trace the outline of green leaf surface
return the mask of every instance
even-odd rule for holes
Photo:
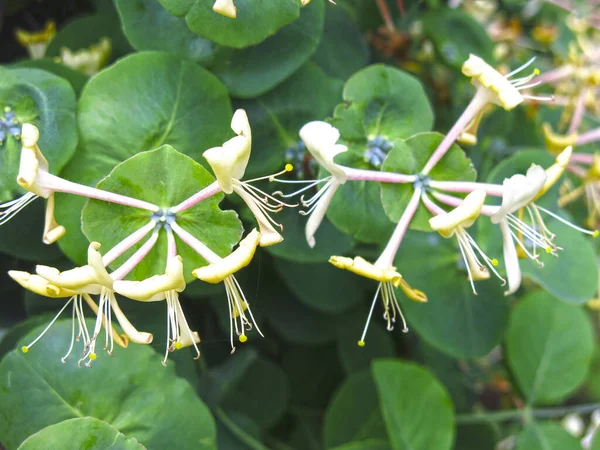
[[[578,440],[567,432],[557,423],[546,422],[542,423],[533,422],[526,427],[517,437],[516,450],[582,450]]]
[[[320,41],[324,22],[324,7],[323,0],[313,0],[310,4],[303,8],[299,18],[281,29],[274,35],[257,45],[243,49],[221,48],[210,70],[222,80],[233,97],[246,98],[253,98],[264,94],[289,77],[305,63],[315,51]],[[268,0],[284,4],[292,0]]]
[[[134,438],[129,438],[108,423],[92,417],[83,417],[65,420],[47,427],[29,437],[19,446],[17,450],[45,450],[51,448],[59,448],[63,450],[80,450],[84,448],[88,450],[142,450],[146,449]]]
[[[543,266],[529,259],[521,260],[521,268],[523,276],[533,280],[554,296],[568,303],[582,304],[586,302],[596,294],[598,287],[598,280],[596,256],[590,239],[582,233],[564,224],[545,213],[540,212],[549,230],[556,234],[555,244],[563,249],[558,252],[558,258],[544,253],[539,256]],[[503,179],[518,173],[525,173],[532,163],[540,164],[547,169],[553,162],[552,158],[545,152],[529,150],[524,150],[518,152],[512,157],[501,162],[489,176],[489,182],[501,183]],[[501,254],[502,238],[498,227],[492,226],[489,221],[485,220],[482,229],[482,235],[488,240],[487,247],[490,252],[496,254]],[[573,220],[556,206],[560,181],[556,185],[535,203],[571,221]]]
[[[59,30],[57,34],[48,46],[45,57],[55,57],[60,56],[61,48],[64,47],[74,51],[90,47],[89,46],[98,44],[103,37],[109,38],[111,42],[111,51],[109,61],[113,61],[133,51],[123,32],[119,18],[116,14],[106,13],[101,14],[79,17],[70,22]]]
[[[294,0],[270,0],[266,1],[248,0],[236,0],[234,4],[237,10],[237,17],[233,19],[214,12],[212,8],[214,3],[212,0],[157,0],[172,14],[178,16],[185,16],[185,21],[190,30],[198,35],[224,46],[239,48],[243,48],[260,43],[286,25],[298,18],[300,3]]]
[[[380,411],[376,387],[370,373],[366,371],[354,374],[347,378],[336,392],[326,412],[323,435],[325,448],[329,449],[358,441],[374,439],[387,441],[387,435],[382,415]]]
[[[158,206],[164,211],[188,198],[198,191],[212,183],[214,179],[202,166],[189,157],[179,153],[168,144],[155,150],[140,153],[115,167],[111,173],[98,184],[98,188],[149,202]],[[175,216],[176,223],[222,257],[227,256],[244,231],[235,211],[221,211],[218,206],[224,194],[218,194]],[[152,212],[91,199],[82,210],[82,228],[89,241],[101,242],[105,253],[128,236],[149,223],[153,216]],[[167,232],[162,228],[156,245],[150,252],[133,270],[128,277],[135,280],[141,280],[164,273],[167,257]],[[177,253],[184,259],[184,271],[187,283],[195,279],[190,272],[207,264],[203,258],[176,236]],[[125,262],[147,239],[143,239],[110,265],[115,269]]]
[[[232,113],[226,89],[214,76],[193,62],[182,60],[175,56],[158,52],[140,52],[122,59],[90,80],[83,92],[78,105],[78,114],[81,145],[75,157],[61,174],[64,178],[83,184],[94,186],[113,169],[115,165],[140,152],[157,148],[164,144],[173,145],[177,150],[199,162],[204,160],[201,155],[206,149],[220,145],[232,134],[229,127]],[[73,196],[56,195],[56,220],[67,228],[67,234],[60,241],[61,250],[78,263],[84,263],[87,240],[80,231],[80,213],[87,199]]]
[[[594,334],[590,321],[581,308],[563,303],[543,291],[539,291],[528,295],[520,301],[512,313],[506,337],[507,359],[519,386],[529,404],[552,404],[561,402],[577,389],[583,382],[590,367],[594,345]]]
[[[458,9],[440,8],[428,12],[422,17],[424,34],[431,39],[438,53],[447,64],[456,69],[460,69],[471,53],[483,58],[488,64],[493,65],[494,61],[494,44],[483,26],[476,21],[471,15]]]
[[[446,391],[433,375],[425,369],[412,363],[408,363],[395,360],[377,360],[372,365],[372,372],[379,396],[383,416],[392,445],[393,450],[428,450],[432,449],[441,450],[451,450],[455,432],[453,405]],[[427,428],[422,426],[426,417]]]
[[[187,27],[185,19],[171,15],[157,0],[116,0],[116,3],[124,32],[131,45],[138,51],[149,50],[156,50],[167,51],[175,55],[198,62],[202,65],[211,64],[216,46],[208,40],[198,36],[190,31]]]
[[[382,137],[389,141],[399,138],[407,138],[416,133],[430,131],[433,124],[433,113],[420,81],[412,75],[395,68],[381,64],[369,66],[354,74],[346,83],[343,94],[345,104],[339,105],[336,109],[332,124],[340,130],[342,138],[347,141],[361,141],[365,143],[367,138]],[[355,125],[359,125],[358,130]]]
[[[318,65],[330,76],[346,79],[368,64],[369,56],[369,48],[365,38],[350,15],[343,8],[327,3],[326,8],[324,31],[322,39],[312,59]]]
[[[62,64],[57,62],[50,58],[43,58],[39,59],[32,59],[22,60],[15,63],[10,67],[19,68],[31,68],[44,70],[64,79],[70,83],[76,95],[79,96],[82,90],[84,85],[87,81],[88,77],[82,73]]]
[[[313,263],[309,264],[297,263],[282,259],[278,259],[275,266],[285,284],[296,296],[301,301],[307,306],[320,312],[334,314],[348,310],[361,301],[364,295],[364,281],[358,276],[347,271],[341,270],[328,263]]]
[[[18,128],[14,132],[20,134],[20,126],[25,123],[30,123],[38,127],[40,134],[38,145],[49,163],[51,173],[58,173],[73,156],[78,140],[75,114],[76,100],[74,91],[70,84],[64,79],[44,70],[28,68],[5,69],[0,67],[0,116],[3,120],[14,114],[13,124]],[[21,152],[21,142],[3,126],[2,130],[5,135],[0,144],[0,201],[13,199],[13,194],[21,191],[16,182]],[[6,112],[4,108],[10,108],[10,112]]]
[[[389,450],[390,446],[388,442],[378,439],[368,439],[361,441],[356,441],[341,445],[336,447],[330,450]]]
[[[135,438],[148,449],[216,449],[215,425],[209,411],[186,381],[177,378],[172,364],[165,368],[160,363],[162,356],[145,346],[132,344],[126,349],[114,348],[115,359],[102,353],[90,368],[76,366],[77,354],[72,354],[65,365],[60,362],[68,347],[71,336],[71,321],[57,321],[44,337],[25,354],[15,350],[4,357],[0,365],[0,435],[8,450],[14,449],[29,436],[48,426],[65,420],[89,416],[106,421],[127,436]],[[41,326],[22,339],[20,345],[27,344],[42,331]],[[88,329],[93,329],[93,322],[88,320]]]
[[[436,133],[419,133],[404,141],[398,140],[394,142],[394,146],[386,158],[382,166],[383,171],[411,174],[419,174],[428,160],[443,139],[443,135]],[[450,181],[454,180],[467,181],[475,181],[476,173],[472,163],[461,148],[456,145],[452,145],[449,150],[435,167],[430,171],[429,176],[432,180],[441,181]],[[413,185],[409,183],[403,184],[383,183],[381,188],[382,194],[382,202],[385,210],[391,220],[397,222],[402,215],[414,191]],[[431,231],[428,220],[433,216],[421,202],[410,225],[411,229],[426,231]]]
[[[510,307],[508,301],[503,295],[500,281],[495,278],[489,280],[476,282],[477,295],[473,294],[456,242],[433,233],[410,232],[405,236],[395,261],[398,270],[412,287],[424,291],[428,298],[428,303],[418,303],[408,299],[401,290],[397,290],[397,295],[410,329],[440,351],[456,358],[472,358],[484,356],[502,341],[507,326]]]

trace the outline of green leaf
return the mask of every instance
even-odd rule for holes
[[[173,16],[156,0],[116,0],[116,3],[124,32],[131,45],[138,51],[149,50],[163,50],[175,55],[195,61],[203,65],[211,64],[216,46],[211,42],[191,32],[187,27],[185,19]]]
[[[440,8],[429,12],[422,17],[424,34],[431,39],[438,53],[447,64],[459,70],[471,53],[483,58],[489,65],[494,65],[494,45],[487,32],[475,19],[468,14],[458,9]]]
[[[516,450],[581,450],[581,446],[576,438],[572,436],[558,424],[549,422],[539,423],[533,422],[526,427],[517,437]]]
[[[140,153],[117,165],[109,175],[98,184],[98,188],[146,201],[159,206],[164,211],[188,198],[214,181],[206,169],[192,159],[178,152],[169,145],[165,145],[155,150]],[[244,231],[235,211],[221,211],[218,205],[225,195],[219,194],[202,201],[194,207],[175,215],[175,220],[183,228],[220,256],[227,256]],[[148,224],[153,217],[152,212],[97,200],[90,200],[82,210],[82,230],[89,240],[99,242],[103,245],[103,252],[107,251],[131,234]],[[167,234],[163,227],[154,249],[130,272],[129,279],[142,280],[164,272],[167,259]],[[184,259],[184,271],[187,283],[195,279],[190,273],[196,268],[206,265],[206,260],[176,236],[177,252]],[[115,270],[128,259],[147,239],[143,239],[110,265]]]
[[[386,171],[409,174],[419,174],[428,160],[443,139],[443,135],[436,133],[420,133],[404,141],[400,140],[394,141],[394,146],[383,163],[382,170]],[[429,176],[432,180],[441,181],[457,180],[462,181],[476,181],[476,172],[470,160],[461,148],[453,144],[440,162],[430,171]],[[382,202],[385,210],[391,220],[397,222],[402,215],[414,191],[413,185],[409,183],[403,184],[383,183],[381,188],[382,194]],[[431,231],[428,220],[432,215],[421,202],[410,225],[411,229],[426,231]]]
[[[280,29],[277,33],[260,44],[242,49],[221,48],[215,59],[215,63],[210,67],[211,71],[220,78],[227,87],[232,96],[242,98],[254,98],[267,92],[289,77],[305,63],[315,51],[320,41],[324,22],[324,7],[323,0],[313,0],[310,4],[303,8],[299,19]],[[268,0],[283,4],[292,0]],[[262,9],[263,1],[258,8]]]
[[[457,433],[454,450],[496,450],[496,443],[501,439],[496,425],[492,423],[479,423],[477,424],[461,424],[457,429]]]
[[[576,390],[583,382],[590,367],[594,345],[594,333],[589,320],[581,308],[565,304],[542,291],[538,291],[523,298],[511,314],[506,340],[508,362],[521,389],[530,405],[559,403]]]
[[[13,450],[29,436],[48,426],[69,419],[90,416],[107,422],[127,436],[135,438],[150,450],[170,448],[185,449],[216,449],[215,424],[208,409],[187,382],[176,377],[173,365],[164,368],[160,363],[162,357],[146,346],[131,344],[128,349],[114,348],[115,359],[101,354],[91,368],[77,368],[77,355],[72,355],[65,365],[60,362],[71,338],[71,321],[58,321],[26,354],[16,351],[9,353],[0,364],[0,434],[6,447]],[[21,340],[21,345],[30,343],[41,331],[41,326]],[[88,321],[88,329],[93,329],[93,321]]]
[[[554,296],[566,302],[580,304],[586,302],[596,294],[598,287],[598,278],[596,256],[589,239],[582,233],[541,212],[547,226],[556,236],[555,244],[564,249],[558,252],[558,258],[544,253],[540,257],[543,267],[536,262],[529,259],[521,260],[521,269],[524,277],[532,279]],[[512,157],[501,162],[489,176],[489,182],[498,183],[516,173],[525,173],[532,163],[540,164],[547,169],[553,162],[552,157],[545,152],[528,150],[518,152]],[[492,226],[490,222],[486,220],[483,225],[481,234],[487,238],[488,242],[486,246],[491,253],[501,254],[502,238],[498,227]],[[560,181],[554,187],[535,203],[562,216],[568,220],[572,220],[556,206]]]
[[[343,383],[335,394],[326,412],[323,435],[325,448],[330,449],[347,443],[372,439],[387,441],[387,435],[382,415],[380,411],[376,387],[370,373],[366,371],[351,375]]]
[[[296,263],[282,259],[278,259],[275,266],[288,288],[306,305],[320,312],[334,314],[348,310],[363,299],[365,285],[361,277],[344,270],[340,270],[328,263],[316,263],[308,264]]]
[[[281,368],[266,358],[258,356],[246,369],[232,388],[226,392],[221,402],[222,409],[239,412],[249,417],[262,429],[270,428],[280,419],[286,410],[290,395],[287,378]]]
[[[398,270],[410,285],[425,292],[428,298],[428,303],[417,303],[407,298],[401,290],[397,290],[397,296],[407,320],[409,329],[415,332],[428,343],[444,353],[457,358],[472,358],[484,356],[502,341],[508,321],[510,306],[507,300],[503,295],[500,281],[495,278],[476,282],[477,295],[473,294],[459,250],[454,239],[446,240],[437,234],[429,233],[410,232],[405,236],[395,261]]]
[[[368,66],[355,74],[346,82],[343,95],[345,104],[339,105],[336,109],[332,124],[340,130],[342,138],[347,141],[358,141],[366,145],[366,140],[376,137],[381,137],[389,141],[399,138],[407,138],[413,134],[431,130],[433,123],[433,113],[420,81],[412,75],[395,68],[381,64]],[[355,128],[358,123],[360,128]]]
[[[345,79],[349,78],[352,74],[367,65],[369,58],[369,48],[365,38],[350,15],[341,7],[327,4],[323,37],[312,59],[316,63],[330,76]]]
[[[87,450],[104,450],[108,449],[121,450],[142,450],[146,449],[134,438],[128,438],[118,430],[106,422],[92,417],[84,417],[66,420],[47,427],[29,437],[19,446],[17,450],[45,450],[49,448],[60,448],[64,450],[79,450],[83,448]]]
[[[243,48],[260,43],[286,25],[298,18],[300,3],[294,0],[270,0],[266,1],[248,0],[236,0],[234,4],[237,10],[237,15],[234,20],[212,11],[213,0],[158,0],[168,11],[177,16],[185,16],[185,21],[190,30],[198,35],[224,46],[239,48]]]
[[[115,165],[140,152],[157,148],[164,144],[171,144],[180,152],[200,162],[204,160],[201,155],[207,149],[222,144],[230,135],[231,108],[225,87],[211,74],[192,62],[182,60],[169,54],[157,52],[140,52],[122,59],[90,80],[85,87],[79,102],[78,115],[81,147],[61,176],[69,180],[92,186],[109,173]],[[80,215],[86,198],[62,195],[56,195],[56,216],[59,223],[66,227],[67,233],[60,241],[61,250],[78,263],[84,263],[87,240],[80,231]]]
[[[10,67],[19,68],[31,68],[44,70],[67,80],[71,85],[76,95],[79,96],[82,90],[84,85],[87,81],[88,77],[82,73],[60,63],[56,62],[50,58],[43,58],[41,59],[29,59],[16,62]]]
[[[21,145],[14,135],[16,133],[20,134],[20,126],[24,123],[30,123],[38,127],[40,134],[38,145],[48,161],[51,173],[58,173],[73,155],[78,141],[75,113],[76,102],[74,90],[66,80],[40,69],[20,68],[6,69],[0,67],[0,116],[3,120],[14,114],[13,122],[16,128],[12,130],[13,134],[2,127],[2,134],[6,134],[0,143],[0,201],[9,200],[20,190],[16,182],[20,159]],[[10,112],[5,112],[3,108],[10,108]]]
[[[120,24],[117,14],[102,13],[104,14],[93,15],[77,18],[70,22],[59,30],[57,34],[50,43],[45,54],[46,57],[56,57],[60,56],[61,48],[65,47],[73,51],[87,48],[92,45],[98,44],[103,37],[109,38],[111,42],[110,62],[132,51],[131,47],[126,39]]]
[[[388,442],[378,439],[367,439],[369,440],[356,441],[341,445],[336,447],[330,450],[389,450],[390,446]]]
[[[438,450],[451,449],[455,432],[453,405],[447,393],[443,387],[430,372],[415,364],[393,360],[377,360],[372,365],[372,371],[379,396],[383,416],[392,445],[393,450],[428,450],[434,448]],[[426,416],[427,427],[423,427],[423,420]]]

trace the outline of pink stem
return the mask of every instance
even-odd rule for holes
[[[443,181],[432,181],[429,182],[429,186],[433,188],[451,192],[469,193],[477,189],[482,189],[489,195],[501,197],[504,191],[502,185],[485,183],[473,182]]]
[[[587,171],[583,168],[579,166],[573,164],[569,164],[566,170],[572,173],[581,178],[585,178],[587,175]]]
[[[423,193],[421,199],[426,208],[435,216],[446,213],[447,212],[433,202],[426,193]]]
[[[158,231],[154,231],[150,238],[129,258],[126,262],[113,272],[110,275],[113,280],[121,280],[143,260],[152,249],[156,243],[158,238],[159,232]]]
[[[385,267],[392,267],[395,257],[403,238],[418,207],[421,194],[421,189],[416,189],[408,203],[392,235],[385,248],[378,259],[375,263],[376,266]]]
[[[539,75],[532,80],[532,82],[538,82],[541,84],[554,83],[568,77],[573,74],[574,68],[570,65],[565,65]]]
[[[570,159],[570,162],[573,163],[592,164],[594,159],[594,155],[593,154],[583,153],[573,153]]]
[[[151,221],[146,225],[139,229],[127,237],[117,244],[102,257],[102,261],[105,267],[112,263],[116,259],[147,235],[155,226],[157,224],[153,221]]]
[[[576,142],[576,145],[583,145],[595,142],[600,141],[600,127],[595,129],[594,129],[581,134],[578,138]]]
[[[172,222],[170,225],[175,233],[179,236],[180,239],[204,258],[209,264],[217,262],[221,260],[222,258],[214,252],[203,243],[196,238],[188,232],[179,226],[176,222]]]
[[[169,259],[177,256],[177,250],[175,238],[173,233],[171,229],[167,227],[167,260],[170,260]]]
[[[221,189],[217,181],[215,181],[184,201],[174,207],[168,209],[173,213],[177,213],[188,209],[194,206],[200,202],[220,192]]]
[[[413,183],[418,178],[414,175],[409,175],[390,172],[386,172],[371,170],[364,170],[343,166],[339,166],[347,175],[349,180],[354,180],[375,181],[387,183]]]
[[[446,153],[459,136],[469,124],[477,115],[487,103],[486,95],[484,91],[478,89],[475,95],[467,107],[436,149],[427,162],[422,171],[422,174],[427,175]]]
[[[567,134],[571,134],[576,132],[582,121],[585,110],[585,101],[587,93],[587,89],[583,88],[576,102],[571,122],[567,132]]]
[[[56,192],[60,192],[78,195],[96,199],[104,201],[156,212],[161,208],[151,203],[126,196],[75,183],[63,179],[46,172],[38,171],[37,182],[45,189]]]
[[[440,193],[432,192],[433,196],[438,200],[450,206],[457,207],[463,203],[464,199]],[[499,210],[499,206],[483,205],[481,209],[481,214],[485,215],[490,216],[494,214]]]

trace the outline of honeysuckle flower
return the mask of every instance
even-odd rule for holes
[[[345,145],[337,144],[341,134],[336,128],[325,122],[316,121],[305,124],[299,131],[300,137],[313,157],[318,161],[321,166],[332,175],[318,182],[327,182],[317,193],[308,200],[302,200],[303,205],[309,208],[304,214],[309,215],[305,230],[306,239],[310,247],[314,247],[316,242],[314,236],[322,221],[329,205],[338,188],[347,181],[347,173],[333,161],[335,156],[348,150]]]
[[[22,29],[17,28],[15,32],[16,38],[20,45],[27,49],[31,59],[39,59],[43,58],[50,42],[56,35],[56,26],[54,21],[48,21],[45,25],[44,29],[38,32],[28,32]]]
[[[462,65],[462,73],[467,76],[472,78],[472,82],[479,92],[483,93],[487,102],[503,107],[506,110],[511,110],[519,104],[523,102],[525,98],[534,98],[538,99],[541,97],[535,97],[521,93],[522,90],[528,89],[537,85],[537,83],[530,83],[534,76],[539,75],[537,68],[531,75],[515,79],[511,79],[512,76],[520,72],[533,63],[534,59],[532,59],[525,64],[506,75],[503,75],[495,69],[489,65],[481,58],[475,55],[471,54],[466,62]]]
[[[479,126],[484,116],[490,111],[491,111],[491,107],[488,105],[481,110],[471,121],[458,137],[457,140],[460,143],[467,145],[477,145],[477,134]]]
[[[572,202],[585,194],[585,198],[587,206],[588,214],[586,221],[587,226],[594,228],[597,226],[600,219],[600,153],[597,153],[588,155],[591,162],[587,172],[583,171],[582,178],[583,184],[577,188],[570,190],[559,197],[558,205],[562,207]]]
[[[237,15],[237,9],[234,4],[233,0],[216,0],[213,6],[213,11],[219,14],[229,18],[235,19]]]
[[[32,346],[40,340],[51,327],[67,307],[72,303],[72,333],[70,345],[68,350],[61,360],[64,363],[73,350],[75,340],[78,341],[83,340],[83,352],[84,356],[79,363],[88,356],[89,361],[85,364],[89,366],[91,361],[95,360],[97,355],[89,350],[92,344],[92,340],[88,331],[84,315],[83,299],[96,314],[100,309],[87,293],[79,293],[53,284],[44,278],[38,275],[20,271],[8,271],[9,276],[23,287],[39,295],[54,298],[67,298],[69,299],[56,315],[38,336],[30,343],[20,349],[26,354]],[[129,341],[127,336],[122,337],[112,328],[112,324],[106,320],[103,323],[106,333],[114,337],[114,341],[119,345],[123,347],[127,347]],[[77,337],[75,334],[75,325],[77,321],[78,331]]]
[[[238,248],[229,255],[223,258],[219,256],[192,235],[183,229],[176,222],[171,225],[176,234],[207,261],[208,265],[196,269],[191,273],[197,278],[206,282],[215,284],[222,281],[225,286],[228,303],[230,326],[230,341],[233,354],[235,350],[234,339],[234,329],[239,341],[243,343],[247,341],[246,332],[255,328],[260,335],[264,337],[254,318],[248,302],[234,274],[236,272],[249,264],[260,242],[260,234],[255,228],[240,242]]]
[[[6,223],[37,198],[41,197],[47,199],[43,239],[44,243],[49,244],[53,243],[65,234],[65,228],[57,224],[54,215],[54,192],[61,192],[74,194],[148,210],[154,212],[159,211],[159,207],[150,203],[125,196],[70,182],[54,175],[49,172],[49,164],[37,144],[40,136],[39,131],[34,125],[26,123],[22,125],[21,136],[21,147],[20,164],[17,179],[18,184],[29,192],[18,198],[0,205],[0,225]]]
[[[480,215],[486,196],[485,191],[477,189],[473,191],[465,197],[461,204],[449,212],[440,212],[429,220],[430,227],[445,238],[456,237],[462,257],[466,266],[473,293],[477,294],[473,280],[486,279],[490,277],[488,268],[505,284],[505,280],[498,274],[495,268],[499,262],[495,259],[489,258],[466,230],[471,226]],[[426,195],[422,199],[432,212],[437,212]]]
[[[238,109],[232,117],[231,128],[237,135],[219,147],[212,148],[205,151],[203,155],[213,170],[220,188],[226,195],[234,192],[242,198],[257,220],[260,230],[260,246],[269,246],[281,242],[283,238],[272,225],[278,226],[282,231],[282,225],[276,222],[268,213],[276,213],[282,210],[284,206],[291,206],[262,191],[251,184],[252,182],[271,178],[291,170],[291,165],[286,165],[285,170],[279,173],[246,181],[242,181],[250,156],[252,139],[250,126],[246,112],[242,109]]]
[[[94,44],[87,48],[81,49],[73,52],[68,47],[61,47],[59,61],[66,66],[90,76],[99,72],[107,63],[110,57],[112,47],[111,40],[106,37],[102,37],[98,43]]]
[[[114,335],[112,325],[112,312],[114,312],[119,323],[130,340],[136,343],[149,344],[152,340],[152,335],[148,333],[138,332],[128,320],[119,307],[113,289],[113,279],[108,273],[104,265],[99,249],[101,245],[96,242],[91,242],[88,248],[88,264],[83,266],[62,272],[55,268],[47,266],[39,265],[36,268],[37,275],[48,281],[52,285],[77,294],[87,295],[91,294],[99,295],[99,305],[96,311],[97,316],[93,333],[87,346],[87,350],[80,362],[87,360],[86,365],[97,358],[95,347],[100,330],[104,325],[105,331],[105,349],[111,357],[114,345]]]
[[[195,360],[201,356],[197,344],[201,341],[197,332],[192,331],[186,319],[179,301],[179,293],[185,289],[186,285],[183,272],[183,260],[180,255],[169,257],[166,267],[165,274],[157,275],[141,281],[130,281],[116,280],[113,285],[114,291],[131,299],[143,302],[149,302],[166,300],[167,306],[167,340],[165,354],[162,364],[166,365],[169,352],[193,345],[196,352]]]
[[[556,134],[552,129],[552,126],[548,123],[543,123],[542,128],[547,149],[553,153],[559,153],[563,151],[566,147],[571,147],[577,144],[578,137],[578,133],[574,132],[569,134],[563,135]]]

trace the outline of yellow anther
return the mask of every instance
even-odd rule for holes
[[[499,261],[498,260],[494,258],[494,259],[491,260],[491,262],[493,266],[497,266],[499,263]]]
[[[289,163],[285,165],[285,171],[287,172],[291,172],[293,169],[293,165]]]
[[[358,343],[357,343],[359,347],[365,347],[366,343],[362,340],[359,340]]]
[[[247,336],[242,334],[242,335],[239,336],[239,340],[241,343],[245,343],[247,340],[248,339]]]
[[[533,71],[534,75],[536,75],[536,76],[540,74],[540,70],[537,68],[536,67]]]
[[[28,353],[29,349],[27,346],[23,346],[22,345],[21,350],[23,353]]]
[[[550,247],[546,247],[545,251],[548,253],[552,253],[552,248]]]
[[[89,357],[91,361],[92,361],[96,360],[97,356],[95,353],[90,353]]]
[[[595,238],[599,236],[600,235],[600,231],[596,230],[595,230],[592,235]]]
[[[174,348],[177,350],[181,349],[183,346],[181,342],[178,341],[174,343]]]

